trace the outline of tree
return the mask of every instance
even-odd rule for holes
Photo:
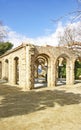
[[[2,22],[0,20],[0,42],[4,41],[4,40],[7,36],[7,31]]]
[[[0,42],[0,55],[4,54],[5,52],[11,49],[12,49],[13,45],[12,43],[8,42]]]
[[[7,31],[5,27],[4,27],[2,22],[0,20],[0,55],[4,54],[5,52],[11,49],[12,49],[13,45],[12,43],[8,42],[4,42],[5,38],[7,38]]]
[[[79,78],[81,75],[81,61],[76,61],[75,64],[75,79],[79,79]]]
[[[59,40],[59,44],[57,45],[62,46],[67,46],[72,48],[72,46],[77,45],[74,47],[78,46],[78,42],[80,47],[81,45],[80,41],[81,43],[81,0],[75,0],[77,3],[77,9],[76,10],[72,12],[68,12],[68,13],[62,16],[57,19],[53,20],[54,24],[56,21],[56,23],[61,20],[65,17],[68,17],[69,16],[73,18],[71,19],[70,20],[69,26],[68,24],[65,28],[64,26],[64,30],[63,31],[58,33],[58,36],[57,36]],[[78,25],[77,27],[72,25],[76,23],[77,21]]]
[[[77,43],[81,41],[81,22],[78,22],[78,26],[76,27],[77,26],[73,26],[73,24],[69,24],[69,25],[65,27],[63,33],[60,32],[58,35],[59,41],[59,46],[66,46],[71,47]]]
[[[62,35],[61,32],[60,32],[58,36],[59,40],[59,46],[64,46],[65,45],[70,46],[70,43],[72,43],[76,40],[74,40],[75,38],[73,33],[75,32],[68,26],[64,28],[64,31]]]
[[[77,19],[81,20],[81,0],[76,0],[77,2],[78,8],[75,13],[76,13],[75,18],[76,19]]]
[[[69,12],[66,14],[65,14],[62,16],[56,19],[51,20],[55,23],[56,23],[66,17],[71,16],[72,17],[71,22],[71,23],[78,20],[79,21],[81,21],[81,0],[75,0],[77,3],[77,9],[71,12]]]

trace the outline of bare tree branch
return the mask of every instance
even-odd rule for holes
[[[0,42],[4,41],[4,38],[8,37],[7,36],[7,32],[4,26],[2,21],[0,21]]]
[[[73,24],[71,24],[64,28],[64,33],[63,34],[59,33],[58,35],[59,41],[59,46],[66,46],[72,48],[73,46],[73,49],[76,44],[78,46],[76,47],[81,46],[81,41],[80,43],[81,39],[81,22],[79,22],[77,27],[74,27]]]
[[[77,20],[81,20],[81,0],[76,0],[77,4],[77,9],[71,12],[69,12],[66,14],[65,14],[62,16],[56,19],[52,19],[52,22],[56,23],[61,20],[65,18],[66,17],[72,16],[72,17],[71,21],[70,19],[71,23]]]

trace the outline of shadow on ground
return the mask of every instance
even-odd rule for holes
[[[55,107],[55,103],[57,103],[61,106],[74,104],[78,104],[81,103],[81,95],[79,94],[75,94],[71,92],[67,92],[63,90],[52,90],[36,91],[37,90],[25,91],[25,92],[20,89],[16,87],[12,87],[8,86],[0,85],[0,118],[10,117],[12,116],[23,115],[31,113],[37,111],[47,109],[47,107]]]

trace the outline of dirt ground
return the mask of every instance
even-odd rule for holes
[[[65,86],[50,88],[35,89],[30,91],[22,91],[20,88],[12,86],[4,85],[0,84],[0,130],[81,130],[81,84],[77,84],[73,86]]]

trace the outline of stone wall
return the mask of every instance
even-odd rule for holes
[[[35,63],[38,57],[40,56],[47,60],[48,66],[48,74],[47,78],[48,86],[49,87],[55,86],[57,81],[57,66],[58,60],[59,58],[63,58],[65,59],[67,64],[66,65],[66,84],[74,84],[74,70],[75,60],[79,57],[81,56],[80,51],[78,55],[71,49],[65,47],[61,47],[43,46],[36,46],[29,44],[22,44],[22,45],[6,53],[0,57],[0,62],[2,66],[2,71],[0,68],[1,74],[0,72],[0,76],[2,79],[7,78],[10,85],[17,85],[16,82],[16,65],[15,58],[18,58],[19,79],[18,86],[26,90],[34,88],[34,79],[35,67]]]

